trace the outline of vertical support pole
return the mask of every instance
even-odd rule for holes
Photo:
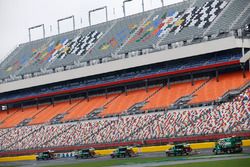
[[[144,0],[142,0],[142,11],[144,12],[145,11],[144,6]]]
[[[69,98],[69,104],[72,104],[72,98],[70,93]]]
[[[86,95],[87,101],[89,101],[89,92],[87,90]]]
[[[216,81],[219,82],[219,73],[217,69],[216,72]]]
[[[164,0],[161,0],[162,6],[163,8],[164,4]]]
[[[58,30],[58,34],[60,34],[60,25],[58,20],[57,22]]]
[[[73,15],[73,30],[75,30],[75,17]]]
[[[45,38],[45,27],[43,23],[43,38]]]
[[[36,98],[36,102],[37,110],[39,109],[39,105],[38,98]]]
[[[244,43],[244,39],[242,37],[242,56],[243,58],[245,54]]]
[[[243,78],[246,78],[246,74],[245,63],[242,63],[241,66],[242,68]]]
[[[54,108],[55,105],[54,102],[54,97],[51,98],[51,102]]]
[[[145,82],[145,87],[147,93],[148,91],[148,79],[146,79]]]
[[[89,20],[89,24],[91,27],[91,12],[90,10],[88,14]]]
[[[105,92],[105,96],[107,100],[108,96],[108,94],[107,96],[108,91],[106,87]]]
[[[21,103],[21,110],[23,113],[23,103]]]
[[[106,18],[106,23],[108,20],[108,15],[107,6],[105,6]]]
[[[31,42],[31,37],[30,28],[28,29],[29,33],[29,42]]]
[[[194,86],[194,82],[193,75],[191,72],[191,82],[192,86]]]
[[[168,89],[170,89],[170,78],[168,78],[167,83]]]
[[[123,6],[123,10],[124,18],[126,16],[125,7],[125,1],[123,1],[123,5],[122,8]]]
[[[125,84],[125,94],[127,97],[127,86]]]

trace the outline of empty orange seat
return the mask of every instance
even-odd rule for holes
[[[12,116],[14,113],[15,115],[15,111],[16,112],[20,109],[10,109],[6,111],[0,111],[0,123],[3,122],[5,122],[5,120]]]
[[[99,114],[102,116],[114,114],[119,114],[133,106],[135,104],[143,101],[158,89],[159,89],[159,87],[155,87],[153,88],[149,88],[147,93],[145,89],[144,89],[129,91],[126,96],[125,92],[111,102],[112,103],[108,104],[102,113]]]
[[[90,96],[89,101],[86,99],[81,102],[75,107],[71,110],[69,112],[66,116],[62,119],[63,121],[76,120],[80,119],[85,116],[91,112],[95,109],[103,107],[104,105],[115,97],[119,95],[117,94],[111,94],[113,95],[108,95],[106,99],[106,96],[101,96],[91,97]]]
[[[211,79],[208,83],[204,85],[201,89],[196,92],[195,96],[190,102],[190,104],[205,102],[208,102],[216,100],[220,97],[224,95],[226,92],[230,90],[239,88],[245,84],[250,81],[250,74],[248,71],[246,74],[246,78],[243,78],[242,72],[235,72],[233,73],[223,74],[219,76],[219,82],[216,81],[216,78]]]
[[[43,106],[38,109],[36,108],[38,107],[31,107],[22,109],[24,110],[20,109],[16,112],[10,117],[5,120],[3,124],[0,125],[0,128],[7,128],[15,126],[22,122],[23,120],[31,118],[45,108],[47,106]]]
[[[35,124],[39,124],[43,123],[48,122],[53,118],[59,114],[62,114],[66,112],[76,105],[79,100],[78,101],[74,101],[70,104],[67,100],[67,102],[62,102],[54,104],[54,105],[55,106],[51,105],[44,110],[42,111],[38,114],[33,119],[29,124],[30,125]]]
[[[172,104],[181,97],[191,94],[194,90],[201,86],[201,84],[205,82],[205,80],[198,80],[200,81],[195,81],[193,87],[191,83],[191,82],[180,83],[174,84],[170,86],[170,88],[169,90],[167,85],[163,88],[148,100],[148,103],[141,109],[143,110],[147,110],[156,108],[160,108],[167,107]]]

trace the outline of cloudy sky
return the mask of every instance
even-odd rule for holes
[[[123,16],[122,4],[123,0],[0,0],[0,60],[10,53],[18,44],[27,42],[29,38],[28,37],[28,28],[37,25],[41,24],[45,24],[46,37],[57,34],[57,20],[61,18],[67,17],[73,15],[75,16],[76,28],[79,28],[88,26],[88,11],[93,9],[107,5],[108,7],[108,14],[109,20],[118,18]],[[127,15],[138,13],[142,11],[142,7],[141,6],[142,0],[134,0],[131,2],[126,2],[126,11]],[[92,24],[96,24],[105,21],[105,11],[99,11],[92,14]],[[145,10],[148,10],[162,6],[161,5],[161,0],[144,0]],[[64,32],[72,30],[72,22],[70,19],[60,23],[61,32]],[[32,40],[38,39],[42,37],[42,29],[36,29],[32,31]],[[179,2],[184,0],[164,0],[165,5]]]

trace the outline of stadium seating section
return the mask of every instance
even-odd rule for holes
[[[198,89],[201,85],[201,84],[205,82],[204,80],[200,80],[200,81],[195,82],[193,86],[188,82],[187,84],[186,82],[172,85],[169,89],[168,86],[163,87],[157,94],[148,99],[148,103],[141,109],[146,110],[157,108],[164,108],[168,107],[180,98],[180,97],[190,95],[194,90]]]
[[[170,110],[162,112],[124,116],[76,122],[53,125],[37,125],[11,128],[7,129],[0,129],[0,138],[2,150],[15,150],[37,148],[53,147],[77,145],[96,143],[107,143],[119,141],[133,141],[151,139],[169,137],[175,137],[199,135],[207,135],[217,133],[227,133],[249,131],[250,123],[249,115],[250,103],[250,88],[248,88],[233,100],[214,107],[205,107],[177,110]]]
[[[145,111],[149,110],[169,107],[182,97],[192,95],[193,97],[189,104],[194,104],[206,102],[211,102],[217,100],[230,90],[238,89],[250,82],[250,72],[246,72],[246,76],[244,79],[242,72],[236,72],[232,73],[220,75],[218,82],[215,77],[211,79],[200,80],[194,81],[193,85],[189,82],[176,83],[164,86],[156,86],[148,89],[142,88],[134,90],[130,90],[127,92],[96,96],[88,98],[56,103],[38,107],[32,107],[21,109],[14,109],[6,111],[2,111],[0,116],[1,120],[0,128],[4,128],[16,126],[26,119],[30,119],[28,124],[30,125],[48,123],[52,121],[52,119],[59,115],[62,115],[62,122],[66,122],[76,120],[80,120],[88,116],[92,112],[96,110],[100,110],[99,116],[105,116],[119,114],[126,112],[138,103],[143,103],[141,110]]]
[[[220,76],[219,78],[219,82],[218,83],[216,78],[214,78],[205,85],[202,89],[198,90],[195,94],[195,96],[190,103],[198,103],[215,100],[216,99],[224,94],[229,90],[231,90],[239,88],[240,86],[245,84],[249,82],[250,74],[249,72],[245,74],[247,75],[246,78],[243,78],[241,72],[235,72],[233,73],[225,74]]]
[[[94,63],[99,63],[107,61],[113,55],[117,55],[116,59],[123,57],[125,53],[141,51],[144,49],[151,49],[157,45],[161,46],[180,41],[184,41],[191,40],[195,37],[199,37],[207,35],[217,34],[221,32],[228,32],[237,28],[244,26],[246,21],[243,17],[248,15],[249,7],[248,0],[201,0],[197,1],[187,1],[168,6],[163,7],[134,15],[114,20],[104,23],[88,27],[47,38],[23,44],[13,51],[0,65],[0,79],[5,80],[6,82],[17,79],[22,79],[24,74],[30,77],[45,74],[52,69],[59,68],[63,70],[87,65],[90,60]],[[242,13],[238,14],[240,10]]]
[[[85,99],[82,101],[76,106],[70,110],[69,111],[67,115],[63,118],[63,121],[78,120],[85,117],[86,116],[96,109],[99,109],[105,107],[107,103],[111,101],[118,96],[120,95],[118,94],[112,94],[107,96],[103,96],[91,97],[89,99]]]
[[[193,58],[192,61],[170,62],[167,65],[163,67],[156,67],[153,69],[148,68],[147,70],[143,70],[125,73],[120,74],[119,76],[115,75],[112,75],[100,78],[92,79],[87,79],[81,82],[74,82],[70,84],[57,85],[52,87],[39,88],[15,93],[14,94],[10,93],[4,95],[0,97],[0,101],[5,100],[18,98],[23,97],[38,95],[54,92],[62,90],[69,90],[75,88],[80,88],[88,86],[96,85],[101,84],[108,83],[116,81],[120,81],[133,78],[136,78],[148,76],[152,74],[159,74],[171,72],[175,71],[176,72],[183,70],[199,67],[210,65],[218,64],[219,63],[230,62],[239,60],[242,55],[241,53],[222,53],[218,55],[209,55],[196,58]]]

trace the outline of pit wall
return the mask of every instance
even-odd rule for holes
[[[161,146],[151,146],[145,147],[133,148],[134,151],[140,153],[159,152],[163,152],[171,147],[173,145],[165,145]],[[35,155],[31,155],[29,156],[24,156],[8,157],[4,157],[0,158],[0,162],[7,162],[20,161],[35,160],[36,156]],[[190,144],[191,148],[194,149],[212,149],[215,145],[215,143],[213,142],[206,142],[204,143],[198,143]],[[107,155],[111,154],[114,150],[115,149],[107,149],[105,150],[96,150],[97,155]],[[70,152],[66,153],[62,153],[56,155],[61,158],[74,156],[74,153]],[[243,140],[243,146],[250,146],[250,140]]]

